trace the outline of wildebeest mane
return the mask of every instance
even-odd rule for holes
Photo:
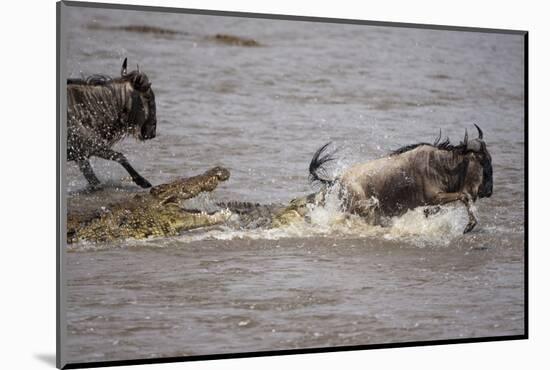
[[[95,74],[90,76],[82,78],[67,78],[67,85],[76,85],[95,86],[99,86],[106,85],[112,83],[114,79],[109,76],[101,74]]]
[[[424,145],[433,147],[441,150],[450,151],[456,151],[460,152],[465,151],[466,147],[464,143],[461,143],[457,145],[452,145],[448,137],[443,141],[439,143],[439,138],[433,143],[429,143],[423,142],[414,144],[410,144],[397,149],[391,152],[390,155],[391,156],[402,154]]]
[[[117,82],[123,82],[132,81],[138,74],[145,75],[141,72],[137,71],[131,71],[125,75],[117,78],[113,78],[107,75],[101,74],[94,74],[87,77],[79,78],[67,78],[67,84],[70,85],[98,86],[103,86],[111,84]]]

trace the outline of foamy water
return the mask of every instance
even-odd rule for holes
[[[311,207],[305,221],[280,228],[241,229],[236,214],[225,224],[186,232],[177,237],[94,244],[82,242],[67,247],[67,343],[69,362],[78,362],[445,339],[523,334],[524,326],[524,179],[523,48],[521,36],[183,15],[88,10],[70,13],[67,70],[72,77],[94,73],[117,74],[124,56],[132,66],[138,63],[152,81],[157,103],[158,137],[142,143],[129,138],[116,146],[140,173],[155,185],[178,177],[196,175],[218,164],[229,168],[232,177],[213,192],[186,203],[187,207],[213,211],[216,202],[239,201],[283,204],[315,190],[308,181],[307,167],[315,150],[330,140],[339,148],[334,174],[351,164],[380,157],[401,146],[422,141],[433,142],[440,130],[456,144],[462,138],[466,127],[474,135],[473,121],[483,128],[494,167],[494,196],[475,202],[479,223],[471,234],[462,235],[468,216],[460,204],[445,206],[440,213],[426,218],[421,207],[374,227],[358,217],[342,214],[337,198],[330,196],[324,206]],[[68,208],[93,207],[124,199],[140,191],[119,164],[93,159],[92,165],[105,187],[94,194],[84,191],[86,183],[74,164],[67,164]],[[262,47],[227,46],[212,40],[219,33],[256,39]],[[148,34],[107,29],[123,25],[163,26],[180,34]]]
[[[421,207],[411,210],[400,216],[382,219],[382,225],[372,225],[360,216],[349,214],[343,211],[342,199],[338,197],[338,188],[327,193],[324,204],[309,204],[305,215],[302,219],[283,226],[249,227],[241,224],[239,214],[233,213],[228,209],[221,209],[216,204],[211,194],[203,193],[181,205],[191,209],[212,213],[219,217],[221,224],[188,231],[177,237],[170,238],[182,243],[188,243],[206,240],[237,240],[241,239],[260,240],[276,240],[287,238],[335,237],[345,239],[363,237],[375,237],[406,242],[422,247],[428,245],[447,245],[457,238],[462,236],[464,228],[468,221],[467,213],[463,206],[450,205],[442,208],[437,214],[426,217],[424,213],[425,207]],[[68,247],[70,251],[87,250],[98,250],[124,246],[127,243],[100,243],[81,241]],[[141,242],[143,246],[154,245],[163,248],[164,237],[152,237]],[[474,205],[474,214],[477,213]],[[133,239],[132,243],[139,242]]]

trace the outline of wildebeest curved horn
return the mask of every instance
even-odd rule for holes
[[[140,73],[139,63],[138,65],[137,63],[137,72]]]
[[[474,123],[474,126],[477,128],[479,137],[478,138],[479,140],[483,140],[483,133],[479,126],[478,125]]]
[[[440,127],[439,134],[439,135],[437,139],[435,140],[433,145],[436,146],[437,146],[441,138],[442,132]]]
[[[465,130],[465,134],[463,142],[465,146],[466,145],[468,144],[468,133],[466,128]]]
[[[121,76],[125,76],[127,72],[127,58],[125,58],[122,65],[121,72]]]

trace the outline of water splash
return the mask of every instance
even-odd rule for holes
[[[176,239],[184,243],[203,240],[237,240],[242,239],[259,240],[263,239],[274,240],[285,238],[331,237],[344,238],[382,238],[388,240],[402,240],[418,246],[435,245],[448,245],[456,238],[461,236],[468,219],[465,210],[459,206],[452,206],[444,207],[437,214],[426,217],[424,211],[425,207],[421,207],[408,211],[403,215],[382,220],[383,226],[369,224],[364,218],[343,212],[338,189],[334,189],[326,194],[324,205],[309,205],[309,210],[303,220],[277,228],[263,228],[244,230],[237,227],[224,225],[204,230],[187,233]]]
[[[420,207],[413,210],[410,210],[401,216],[392,218],[390,226],[385,236],[388,239],[404,239],[417,245],[434,244],[441,244],[446,245],[450,244],[453,239],[462,235],[464,228],[468,221],[468,217],[463,207],[452,206],[442,208],[438,214],[426,217],[424,212],[425,207]]]
[[[315,205],[310,203],[304,219],[281,227],[263,227],[243,228],[238,214],[225,210],[227,218],[224,224],[186,231],[181,236],[169,238],[153,238],[140,241],[136,240],[124,241],[115,245],[86,243],[79,243],[75,246],[70,246],[68,250],[90,250],[133,247],[164,248],[205,240],[275,240],[287,238],[335,237],[344,239],[367,238],[401,241],[418,246],[447,246],[456,238],[461,236],[468,219],[465,209],[459,205],[443,206],[438,213],[426,217],[424,211],[427,207],[419,207],[399,216],[380,220],[383,226],[375,225],[371,221],[377,217],[362,217],[344,212],[343,201],[346,197],[346,193],[337,182],[334,186],[324,190],[325,194],[323,204]],[[185,201],[185,208],[212,213],[221,210],[209,193],[202,193],[196,197]],[[331,169],[333,176],[337,177],[349,164],[344,155],[334,163]],[[369,200],[372,205],[373,215],[377,214],[378,200],[374,197]]]
[[[408,211],[403,215],[382,220],[382,226],[369,224],[364,218],[344,212],[338,188],[334,188],[326,193],[324,205],[308,205],[309,209],[303,220],[277,228],[264,228],[244,229],[239,226],[239,216],[235,214],[229,215],[225,224],[192,230],[184,232],[181,236],[169,238],[154,238],[143,240],[129,240],[120,242],[116,244],[98,244],[82,242],[69,246],[69,251],[96,250],[135,247],[158,248],[175,247],[194,242],[206,240],[277,240],[287,238],[301,238],[324,237],[347,239],[366,238],[402,241],[419,247],[430,246],[448,246],[455,239],[461,236],[468,219],[466,212],[463,207],[456,205],[444,206],[437,214],[426,217],[424,211],[426,207],[421,207]],[[194,204],[187,204],[188,207],[192,206],[202,210],[216,207],[214,201],[207,195],[202,195],[194,200]]]

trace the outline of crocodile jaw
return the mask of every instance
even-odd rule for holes
[[[196,213],[184,212],[175,223],[174,226],[178,231],[182,231],[194,229],[209,226],[216,225],[224,222],[228,220],[232,213],[228,210],[222,210],[212,214],[208,214],[204,212]]]

